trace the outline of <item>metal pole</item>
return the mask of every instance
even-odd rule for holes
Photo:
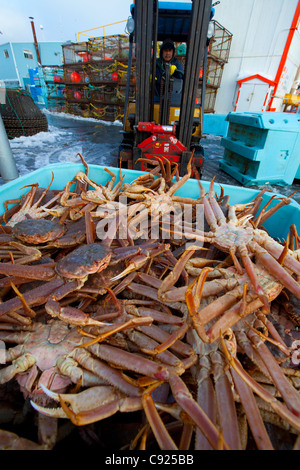
[[[206,46],[208,26],[211,12],[211,0],[193,0],[191,20],[191,24],[189,33],[187,54],[185,68],[185,75],[183,87],[179,125],[179,139],[185,147],[189,147],[191,142],[191,131],[193,124],[195,103],[196,101],[196,94],[199,78],[200,67],[204,54],[204,50]]]
[[[40,54],[39,51],[37,39],[35,29],[34,23],[33,19],[34,19],[33,17],[29,17],[30,21],[31,19],[31,24],[33,35],[35,47],[38,61],[39,66],[40,65],[42,65],[41,60]]]
[[[203,127],[204,118],[205,98],[206,89],[207,71],[208,51],[208,47],[205,48],[203,63],[203,71],[202,80],[201,99],[201,112],[202,118],[201,122]]]
[[[4,124],[0,114],[0,173],[4,181],[7,182],[15,179],[19,177],[19,175],[14,158],[12,152],[8,139]]]
[[[129,37],[129,48],[128,63],[127,74],[126,93],[125,97],[124,116],[124,129],[125,129],[127,110],[129,101],[130,83],[131,73],[132,63],[132,59],[133,39],[133,33],[131,33]]]
[[[156,50],[157,46],[158,24],[158,0],[154,0],[153,5],[153,36],[152,40],[153,44],[152,67],[152,79],[151,83],[150,104],[150,113],[149,118],[150,122],[152,122],[154,118],[154,104],[155,88],[155,84],[156,62]]]

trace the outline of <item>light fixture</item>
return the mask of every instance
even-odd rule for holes
[[[127,21],[126,28],[126,29],[129,34],[133,33],[133,32],[135,28],[135,23],[133,18],[131,17],[129,17]]]
[[[215,32],[215,26],[213,21],[210,21],[208,27],[207,38],[210,39],[212,38]]]

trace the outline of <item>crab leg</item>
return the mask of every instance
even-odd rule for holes
[[[247,204],[249,205],[245,205],[245,207],[249,206],[244,212],[243,210],[243,215],[247,215],[251,214],[254,218],[258,210],[263,199],[263,194],[268,190],[265,188],[249,203]]]
[[[217,317],[225,312],[233,306],[236,302],[238,300],[242,297],[243,293],[243,286],[238,286],[212,302],[198,311],[198,314],[203,324],[206,324]]]
[[[228,279],[221,279],[213,281],[206,282],[203,286],[202,296],[203,298],[216,295],[226,290],[232,291],[239,283],[243,283],[246,279],[241,277],[238,281],[236,278],[230,278]],[[183,287],[174,288],[161,294],[160,295],[160,299],[164,302],[169,303],[176,302],[185,301],[185,295],[189,286],[181,286]],[[138,273],[138,278],[145,283],[155,287],[157,289],[159,289],[163,281],[152,276],[148,275],[144,273]],[[195,288],[194,286],[193,291],[194,293]]]
[[[257,299],[245,305],[243,300],[240,301],[226,312],[213,326],[211,326],[207,332],[207,335],[211,343],[215,341],[220,335],[222,333],[239,321],[242,317],[247,315],[253,312],[262,306],[262,303],[260,299]]]
[[[222,225],[222,224],[226,223],[226,218],[224,214],[216,200],[214,194],[214,177],[210,184],[209,189],[209,198],[210,204],[217,221],[218,225]]]
[[[140,392],[139,388],[129,382],[119,370],[115,369],[97,358],[94,358],[90,352],[84,349],[80,348],[75,348],[71,355],[73,359],[85,369],[91,372],[98,377],[105,380],[106,382],[120,390],[127,395],[135,397],[140,397]],[[88,348],[91,350],[91,347]]]
[[[268,252],[261,247],[255,242],[250,244],[257,257],[273,276],[299,299],[300,299],[300,284],[293,278],[289,274]],[[284,264],[287,265],[286,262],[287,255],[285,258]],[[298,263],[298,264],[300,268],[300,263]]]
[[[300,450],[300,436],[299,434],[294,444],[293,449],[294,450]]]
[[[265,344],[255,332],[249,329],[248,335],[255,347],[268,370],[269,373],[272,378],[274,383],[277,387],[283,399],[289,408],[296,416],[300,418],[300,397],[298,393],[290,383],[287,379],[282,370]]]
[[[194,431],[194,427],[192,424],[188,423],[184,423],[179,445],[179,450],[189,450],[191,445],[192,436]]]
[[[118,349],[118,348],[104,344],[93,344],[95,345],[88,346],[88,350],[94,354],[98,357],[111,363],[121,366],[125,369],[130,370],[136,372],[143,372],[143,374],[158,380],[167,380],[169,375],[169,368],[159,363],[155,363],[155,362],[141,356],[136,355],[132,353]]]
[[[160,328],[155,325],[151,325],[151,327],[145,326],[141,326],[140,330],[157,341],[159,341],[163,344],[161,344],[155,348],[155,351],[152,351],[153,355],[163,351],[168,348],[169,348],[185,357],[189,357],[195,353],[192,348],[184,342],[179,339],[184,335],[187,330],[187,325],[184,323],[180,328],[176,329],[174,333],[170,334],[161,328]]]
[[[185,298],[186,298],[186,302],[190,316],[192,320],[194,327],[202,341],[206,342],[210,341],[206,333],[204,325],[202,320],[197,311],[193,294],[192,294],[191,290],[187,290]]]
[[[258,312],[257,316],[260,321],[264,324],[272,336],[278,344],[278,346],[282,352],[284,352],[288,357],[290,354],[290,350],[286,345],[283,340],[274,326],[271,322],[264,314],[259,314]]]
[[[0,384],[2,384],[6,383],[10,380],[17,374],[23,372],[27,370],[35,364],[36,360],[32,354],[26,353],[15,359],[13,363],[0,371]]]
[[[27,194],[24,202],[20,207],[18,211],[12,215],[9,221],[6,225],[10,227],[14,226],[14,225],[25,217],[24,215],[31,206],[36,192],[37,190],[37,184],[32,184],[30,190]],[[22,189],[28,186],[24,186]],[[7,201],[10,202],[15,202],[13,201]]]
[[[277,211],[282,207],[285,205],[289,205],[291,203],[291,199],[287,198],[282,199],[278,204],[271,208],[266,211],[267,206],[269,205],[273,198],[271,198],[269,202],[266,205],[260,212],[259,216],[257,218],[254,222],[255,226],[255,229],[259,225],[261,225]]]
[[[142,307],[140,307],[135,310],[137,311],[137,315],[144,316],[149,316],[153,318],[153,320],[159,322],[169,324],[178,325],[182,325],[184,321],[183,319],[177,316],[159,311],[152,308]],[[126,306],[125,305],[126,311],[131,312],[130,308],[131,306],[130,305]]]
[[[244,328],[240,328],[242,329],[235,331],[236,338],[240,348],[243,354],[245,354],[258,368],[265,376],[269,378],[271,382],[271,378],[266,367],[257,351],[254,346],[252,342],[249,339]]]
[[[222,336],[221,335],[221,340],[224,352],[228,361],[230,365],[238,374],[242,378],[245,383],[249,385],[252,390],[260,397],[265,401],[270,404],[274,411],[280,416],[293,426],[300,431],[300,420],[285,406],[279,401],[275,398],[264,388],[259,384],[245,371],[240,363],[237,359],[232,356],[228,349]]]
[[[210,203],[205,196],[205,190],[200,181],[199,180],[199,184],[201,192],[201,199],[204,205],[204,211],[207,222],[211,229],[211,230],[215,231],[216,230],[218,226],[216,217]],[[187,236],[186,232],[185,235]]]
[[[118,275],[110,279],[114,281],[118,280],[128,274],[139,269],[144,266],[145,262],[150,258],[154,257],[164,252],[169,249],[170,245],[167,244],[155,243],[156,246],[145,250],[142,245],[141,249],[142,253],[134,256],[129,260],[127,268],[122,272]],[[123,255],[123,258],[133,251],[131,248],[137,249],[137,247],[129,247]],[[122,257],[118,256],[117,258],[119,262]]]
[[[118,332],[141,325],[147,324],[151,324],[153,320],[151,317],[134,317],[123,323],[117,323],[109,325],[104,323],[102,323],[103,328],[96,337],[89,342],[84,344],[85,347],[92,344],[101,342],[108,337]]]
[[[36,261],[40,259],[42,255],[41,251],[39,249],[32,247],[26,246],[19,242],[13,242],[13,241],[8,243],[9,247],[12,247],[19,251],[11,250],[9,252],[9,256],[14,258],[13,259],[13,264],[23,265],[24,264],[28,264],[34,261]],[[21,254],[26,255],[28,256],[21,256]],[[8,249],[9,248],[6,248],[6,253]],[[5,264],[11,264],[9,263],[2,263]]]
[[[69,208],[75,207],[79,207],[84,206],[88,203],[85,201],[80,197],[74,197],[73,196],[77,196],[77,194],[76,193],[72,193],[71,194],[70,189],[73,183],[73,181],[69,181],[66,185],[60,199],[60,204],[64,207],[71,207]],[[69,197],[71,196],[73,197],[72,198]]]
[[[260,413],[252,391],[250,387],[245,383],[236,371],[232,367],[231,373],[233,380],[241,401],[246,413],[248,423],[253,435],[254,439],[259,450],[273,450],[273,446],[267,433]]]
[[[150,393],[145,393],[142,399],[143,407],[149,423],[158,443],[160,449],[165,450],[178,450],[178,449],[173,440],[167,431],[162,420],[161,419],[156,409],[152,398]]]
[[[269,253],[276,259],[278,259],[282,253],[283,247],[278,243],[273,240],[271,242],[270,240],[262,238],[258,240],[259,243],[264,246],[264,247],[267,251]],[[289,253],[285,256],[284,261],[284,265],[288,268],[290,269],[297,274],[300,275],[300,262],[295,259]],[[255,251],[257,248],[257,243],[254,248]]]
[[[103,379],[98,375],[94,374],[94,373],[87,370],[83,370],[78,364],[75,360],[70,357],[64,358],[61,357],[57,359],[56,365],[61,374],[65,376],[69,377],[72,382],[78,385],[79,384],[84,387],[89,387],[99,385],[107,385],[108,381]]]
[[[0,263],[0,274],[4,274],[8,276],[16,276],[28,279],[38,280],[42,280],[46,281],[51,280],[57,275],[55,274],[54,267],[39,265],[41,266],[34,265],[29,267],[27,266],[15,264],[5,263]]]
[[[173,196],[178,189],[190,178],[192,170],[192,164],[193,152],[191,157],[187,165],[187,174],[186,174],[170,188],[166,194],[169,196]]]
[[[35,306],[43,304],[46,298],[58,288],[64,285],[64,281],[61,279],[57,279],[52,281],[47,282],[46,284],[34,289],[30,292],[24,293],[23,297],[28,306]],[[5,314],[7,314],[11,311],[15,311],[21,309],[23,306],[22,301],[17,297],[8,300],[0,305],[0,317]]]
[[[85,314],[82,310],[72,307],[61,307],[59,303],[55,300],[49,299],[45,305],[45,309],[48,314],[55,318],[56,317],[60,318],[61,320],[73,325],[84,326],[91,325],[102,326],[107,324],[93,319],[87,314]]]
[[[149,287],[147,286],[132,282],[129,286],[128,284],[128,290],[136,293],[140,295],[144,295],[149,298],[157,302],[160,302],[157,295],[157,290],[154,288]],[[0,306],[1,308],[1,304]]]
[[[219,319],[210,328],[207,333],[212,343],[219,335],[220,331],[224,331],[239,321],[241,317],[244,317],[253,312],[264,305],[263,301],[259,298],[255,298],[256,296],[253,290],[248,292],[247,296],[245,295],[244,288],[246,284],[244,286],[240,286],[232,291],[217,299],[210,304],[199,311],[200,318],[204,316],[205,322],[203,318],[204,325],[213,319],[224,313],[224,315]],[[278,283],[268,295],[268,299],[271,301],[279,294],[283,287]],[[242,297],[242,299],[234,306],[234,299],[231,294],[233,294],[236,300]]]
[[[173,287],[178,280],[182,272],[187,261],[192,257],[195,252],[195,250],[191,250],[187,249],[181,256],[175,265],[173,269],[169,274],[162,282],[158,290],[158,298],[160,298],[164,301],[163,296],[164,292],[168,291],[171,287]]]
[[[138,345],[140,349],[144,352],[157,354],[157,358],[165,364],[167,364],[177,368],[178,372],[182,373],[185,371],[184,364],[173,354],[169,351],[164,349],[161,351],[156,352],[156,347],[159,347],[157,341],[150,338],[141,332],[133,330],[127,332],[127,335],[134,344]]]
[[[18,212],[21,206],[20,201],[21,203],[21,199],[14,199],[16,200],[5,201],[4,204],[5,208],[5,212],[0,216],[0,223],[5,222],[6,225],[7,223],[9,218],[13,216],[16,212]],[[12,204],[10,203],[14,203],[17,204],[9,209],[8,208],[8,204]]]
[[[264,305],[266,312],[269,312],[270,307],[269,304],[268,298],[264,291],[259,283],[258,277],[253,264],[248,254],[248,250],[244,244],[240,244],[238,248],[238,250],[242,259],[244,266],[255,291],[261,300]]]
[[[236,410],[230,383],[227,376],[224,371],[224,365],[221,356],[219,352],[214,352],[212,355],[212,362],[214,366],[214,375],[215,387],[219,419],[220,421],[220,427],[223,431],[224,438],[231,450],[241,450],[241,445]]]
[[[198,391],[197,392],[197,401],[200,405],[201,402],[201,407],[208,417],[213,423],[216,422],[216,412],[217,412],[215,404],[215,391],[213,385],[212,380],[209,373],[209,367],[207,367],[207,362],[208,360],[205,356],[199,359],[200,363],[200,370],[197,376]],[[196,431],[196,437],[195,448],[203,450],[212,450],[212,447],[205,436],[205,435],[197,426]]]
[[[62,407],[66,414],[74,424],[78,426],[90,424],[100,420],[104,419],[113,415],[118,411],[125,412],[131,412],[139,410],[142,408],[140,399],[128,398],[124,398],[122,399],[118,398],[106,404],[99,406],[87,411],[82,411],[78,413],[74,413],[64,402],[63,398],[60,397],[60,403]]]
[[[0,430],[0,450],[24,450],[28,451],[33,450],[47,450],[47,446],[42,444],[38,444],[25,438],[21,438],[15,433],[3,430]]]
[[[291,235],[290,240],[290,248],[293,252],[295,248],[297,250],[299,249],[299,245],[300,239],[298,235],[297,230],[295,224],[292,224],[290,227],[290,231]]]
[[[181,407],[192,419],[195,423],[201,430],[204,434],[214,449],[218,448],[220,440],[220,436],[217,430],[214,425],[198,404],[193,399],[191,394],[185,384],[180,377],[172,373],[170,373],[169,381],[174,397],[177,402]],[[229,450],[227,443],[223,440],[223,446],[224,450]]]

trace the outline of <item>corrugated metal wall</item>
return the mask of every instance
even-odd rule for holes
[[[237,80],[258,74],[274,82],[299,0],[221,0],[220,4],[215,7],[215,19],[231,31],[233,35],[228,65],[225,66],[221,84],[216,101],[215,112],[223,114],[233,111],[236,103],[238,89]],[[299,30],[295,30],[293,39],[286,62],[276,94],[279,98],[274,100],[273,105],[277,111],[281,111],[284,94],[290,93],[300,62],[300,37]],[[252,90],[248,81],[249,94],[239,111],[256,111],[260,113],[262,104],[259,99],[257,104],[253,104],[251,97]],[[251,107],[256,106],[256,110]]]

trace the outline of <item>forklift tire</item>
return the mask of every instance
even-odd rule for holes
[[[142,168],[141,162],[138,162],[136,161],[142,157],[142,151],[140,148],[136,147],[134,147],[133,150],[133,169],[141,172]]]
[[[183,151],[182,153],[181,160],[179,176],[181,177],[184,176],[187,172],[187,166],[192,154],[192,152],[190,151]]]
[[[200,180],[202,177],[202,171],[204,163],[204,149],[202,145],[198,144],[194,146],[193,146],[192,150],[194,150],[193,165],[193,166],[197,171],[198,175],[192,174],[193,179],[194,178],[198,176],[199,176]]]
[[[119,148],[119,155],[118,162],[118,166],[125,169],[133,169],[133,155],[132,148],[127,147],[123,147],[122,144]]]

